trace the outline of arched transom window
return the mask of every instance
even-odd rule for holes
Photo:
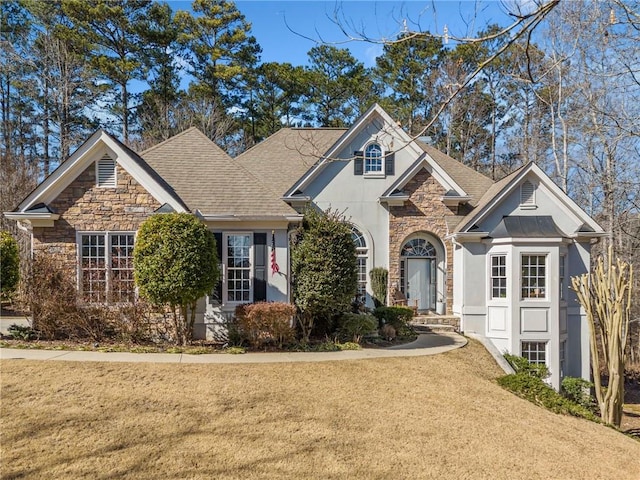
[[[436,252],[435,248],[431,243],[424,239],[420,238],[416,238],[409,241],[403,246],[402,250],[401,255],[407,257],[436,257]]]
[[[363,235],[357,228],[352,226],[352,238],[356,249],[358,278],[357,293],[357,299],[359,302],[366,303],[367,272],[367,263],[368,251],[365,239]]]
[[[382,150],[379,144],[373,143],[367,146],[364,153],[364,173],[382,173]]]

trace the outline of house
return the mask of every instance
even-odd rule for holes
[[[589,377],[588,327],[568,285],[570,277],[588,271],[591,245],[604,230],[554,184],[536,164],[525,165],[496,183],[403,131],[383,109],[375,104],[348,129],[304,129],[285,128],[233,160],[194,127],[138,155],[104,131],[98,131],[6,217],[31,225],[34,251],[58,255],[77,276],[80,294],[89,302],[117,298],[110,290],[114,277],[132,283],[131,253],[139,223],[152,214],[170,211],[195,213],[216,235],[224,281],[199,306],[196,336],[205,337],[219,334],[223,320],[239,303],[290,300],[288,236],[300,222],[306,205],[343,211],[352,227],[359,268],[358,297],[372,306],[369,270],[374,267],[388,268],[390,287],[399,289],[417,309],[447,315],[460,330],[485,335],[498,348],[550,366],[552,386],[558,388],[563,375]],[[273,248],[280,270],[273,272],[268,262]]]

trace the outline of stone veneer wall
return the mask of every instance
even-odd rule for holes
[[[77,265],[76,231],[137,231],[141,223],[160,206],[159,202],[150,194],[129,174],[120,165],[116,164],[117,187],[113,188],[100,188],[96,186],[95,164],[93,163],[74,180],[48,207],[61,216],[55,222],[53,227],[33,227],[33,244],[34,256],[41,252],[47,252],[59,258],[75,277]]]
[[[455,211],[444,205],[440,199],[447,191],[423,168],[406,186],[403,190],[409,195],[409,200],[401,207],[395,206],[389,208],[389,284],[400,283],[400,253],[407,237],[413,233],[422,232],[430,233],[442,240],[446,253],[445,265],[446,299],[446,313],[451,315],[453,300],[453,247],[451,241],[445,241],[444,237],[448,232],[444,217],[455,215]]]

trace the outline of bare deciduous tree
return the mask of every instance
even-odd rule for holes
[[[606,263],[599,256],[593,273],[572,278],[572,285],[577,294],[579,302],[585,310],[590,329],[590,340],[591,362],[596,396],[602,419],[605,423],[619,427],[621,423],[624,399],[624,378],[625,356],[629,330],[632,299],[633,269],[631,265],[619,259],[613,264],[613,249],[609,248]],[[601,370],[607,372],[608,384],[605,388],[601,381]]]

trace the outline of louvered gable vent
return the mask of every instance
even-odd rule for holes
[[[107,155],[104,155],[97,163],[97,186],[102,187],[116,187],[116,162]]]
[[[535,205],[535,187],[533,183],[527,180],[521,186],[521,197],[520,201],[521,205]]]

